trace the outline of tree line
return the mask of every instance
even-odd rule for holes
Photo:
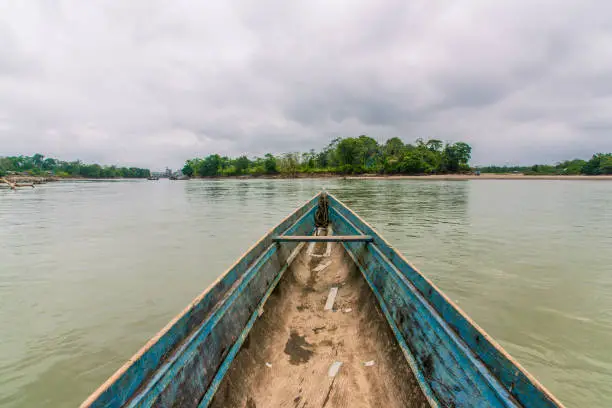
[[[96,164],[85,164],[79,160],[69,162],[51,158],[46,158],[41,154],[35,154],[32,156],[20,156],[0,157],[0,176],[12,173],[23,173],[34,176],[52,175],[56,177],[110,178],[146,178],[150,176],[150,169],[131,167],[103,166]]]
[[[363,135],[358,137],[336,138],[318,152],[313,149],[300,153],[294,152],[281,155],[266,154],[262,157],[249,158],[245,155],[233,158],[216,154],[212,154],[205,157],[187,160],[182,170],[184,175],[191,176],[208,177],[249,175],[254,176],[279,174],[289,176],[301,174],[331,173],[338,174],[363,174],[367,173],[386,174],[440,174],[457,173],[470,171],[469,161],[471,157],[471,146],[464,142],[446,143],[436,139],[427,140],[417,139],[413,144],[405,143],[398,137],[392,138],[381,144],[369,136]]]
[[[337,174],[442,174],[470,172],[471,146],[464,142],[446,143],[436,139],[424,140],[419,138],[413,143],[404,143],[400,138],[394,137],[381,144],[367,135],[357,137],[337,138],[319,151],[312,150],[301,153],[293,152],[280,155],[266,154],[262,157],[249,158],[245,155],[232,158],[215,154],[187,160],[182,170],[185,175],[198,177],[279,175],[292,176],[322,173]],[[86,164],[80,161],[62,161],[40,155],[0,157],[0,177],[12,173],[23,173],[35,176],[48,175],[59,177],[109,178],[146,178],[152,174],[148,169],[133,167],[102,166],[98,164]],[[612,175],[612,153],[597,153],[589,160],[574,159],[551,165],[544,164],[529,166],[485,166],[475,168],[483,173],[508,173],[517,172],[529,175]]]
[[[593,155],[589,161],[580,159],[568,160],[552,165],[538,164],[530,166],[487,166],[477,168],[483,173],[507,173],[516,172],[528,175],[608,175],[612,174],[612,153],[598,153]]]

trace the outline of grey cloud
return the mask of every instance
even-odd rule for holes
[[[289,2],[276,0],[211,2],[139,0],[131,1],[35,1],[6,3],[0,11],[0,155],[39,152],[63,158],[159,167],[179,167],[186,158],[213,153],[257,155],[324,147],[335,136],[373,135],[380,140],[398,135],[408,141],[421,137],[468,141],[474,148],[475,163],[526,163],[557,160],[612,149],[609,131],[612,112],[612,7],[600,2],[571,0],[560,3],[552,0],[442,2],[388,0]]]

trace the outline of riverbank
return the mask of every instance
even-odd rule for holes
[[[370,175],[346,176],[345,179],[364,179],[373,178],[399,180],[403,179],[414,180],[608,180],[612,181],[612,175],[591,176],[583,175],[535,175],[513,174],[499,174],[489,173],[487,174],[482,174],[478,176],[473,174],[430,175],[415,176],[407,175]]]
[[[130,180],[146,180],[146,178],[123,178],[119,177],[115,178],[97,178],[75,177],[65,177],[47,176],[43,177],[37,176],[15,175],[8,175],[0,178],[14,184],[42,184],[50,182],[67,181],[107,181]]]
[[[33,187],[37,184],[41,184],[45,183],[49,181],[54,181],[56,178],[44,177],[38,177],[26,176],[18,175],[20,176],[11,175],[13,176],[0,177],[0,186],[4,187],[5,186],[13,190],[24,187]]]
[[[329,179],[347,179],[351,180],[374,179],[399,180],[607,180],[612,181],[612,175],[589,176],[585,175],[535,175],[513,174],[498,174],[490,173],[478,175],[472,174],[421,175],[390,175],[372,174],[350,175],[343,175],[332,173],[311,173],[313,174],[302,173],[294,176],[282,175],[261,175],[257,176],[247,175],[238,176],[196,177],[192,179],[212,179],[216,180],[227,179],[250,180],[251,179],[318,179],[322,178]]]
[[[47,176],[43,177],[39,176],[12,175],[8,175],[3,178],[12,183],[18,183],[16,184],[24,183],[41,184],[53,181],[57,181],[61,179],[56,177],[51,176]]]
[[[280,174],[252,176],[254,175],[205,177],[194,177],[193,180],[203,180],[210,179],[215,180],[230,179],[239,180],[262,179],[333,179],[356,180],[370,179],[393,180],[443,180],[450,181],[473,180],[573,180],[577,181],[584,180],[593,180],[612,181],[612,175],[589,176],[585,175],[535,175],[513,174],[500,174],[488,173],[479,175],[471,174],[422,175],[386,175],[376,174],[344,175],[332,173],[301,173],[293,176]],[[106,179],[93,179],[78,177],[61,178],[57,177],[43,177],[25,176],[21,175],[17,176],[5,176],[4,178],[14,184],[43,184],[48,182],[65,181],[109,181],[132,180],[145,180],[143,179],[128,179],[124,178]]]

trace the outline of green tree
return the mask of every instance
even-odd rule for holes
[[[343,139],[339,138],[335,138],[324,148],[316,155],[315,160],[318,168],[325,169],[325,168],[334,167],[338,166],[339,162],[336,152],[338,143]]]
[[[120,177],[148,177],[150,173],[149,169],[133,168],[128,169],[124,168],[121,171],[114,166],[109,166],[103,167],[98,164],[84,164],[79,160],[71,162],[62,161],[52,158],[45,158],[44,155],[38,153],[30,157],[22,156],[0,157],[0,168],[5,172],[11,171],[16,172],[25,172],[34,175],[38,175],[44,172],[51,172],[60,177],[81,177],[96,178],[103,177],[107,178]]]
[[[249,159],[245,156],[243,155],[236,159],[234,163],[235,169],[237,174],[245,174],[251,163]]]
[[[455,172],[469,170],[469,161],[471,157],[471,147],[467,144],[462,142],[458,142],[454,144],[447,144],[444,150],[444,157],[443,161],[445,169],[443,170],[450,172]]]
[[[44,159],[45,156],[41,154],[37,153],[33,155],[31,159],[33,166],[39,169],[42,169],[42,167]]]
[[[286,153],[281,160],[281,173],[294,177],[297,175],[299,167],[299,153]]]
[[[316,154],[314,149],[312,149],[308,152],[306,152],[302,153],[302,162],[304,169],[304,171],[309,171],[310,169],[314,169],[316,166]]]
[[[6,175],[8,171],[14,171],[14,168],[13,163],[11,159],[7,157],[0,157],[0,173],[2,173],[2,175]]]
[[[205,177],[211,177],[218,176],[220,171],[221,157],[217,154],[213,154],[208,156],[204,160],[200,161],[197,169],[197,175]]]
[[[583,169],[584,174],[591,175],[612,174],[610,171],[610,161],[612,157],[612,153],[605,154],[603,153],[598,153],[593,155],[591,159],[587,162]]]
[[[58,164],[59,161],[55,159],[51,158],[46,158],[42,163],[42,168],[45,170],[52,170],[56,168]]]
[[[612,154],[605,154],[600,160],[600,173],[603,174],[608,175],[612,174]]]
[[[384,146],[383,150],[385,157],[401,158],[405,150],[405,146],[402,140],[398,137],[394,137],[387,140]]]
[[[358,158],[357,157],[358,165],[364,170],[375,170],[377,165],[380,149],[378,142],[374,139],[365,135],[361,135],[356,141]]]
[[[268,153],[265,155],[264,164],[265,172],[268,174],[274,174],[278,173],[277,164],[277,160],[272,154]]]
[[[423,152],[421,149],[412,149],[406,151],[400,163],[398,168],[401,173],[410,174],[421,174],[427,172],[430,168],[424,159]]]
[[[430,151],[437,152],[441,152],[444,145],[442,141],[435,139],[431,139],[426,142],[426,146]]]
[[[347,138],[340,140],[336,147],[336,156],[338,160],[340,166],[351,171],[353,170],[353,166],[358,163],[359,159],[358,153],[357,140],[354,138]]]
[[[182,169],[182,173],[188,177],[192,177],[195,173],[195,169],[194,162],[198,159],[193,159],[191,160],[187,160],[184,165]]]
[[[579,159],[573,159],[575,160],[561,162],[555,166],[557,170],[556,173],[561,174],[572,175],[576,175],[581,174],[583,169],[586,164],[586,161]]]

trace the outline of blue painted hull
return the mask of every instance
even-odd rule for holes
[[[342,244],[361,272],[375,296],[429,405],[444,407],[556,407],[563,406],[441,292],[364,221],[333,196],[329,196],[329,219],[335,233],[339,235],[369,235],[374,242],[346,242]],[[208,406],[251,329],[258,319],[259,312],[300,249],[298,242],[274,242],[277,235],[311,235],[315,228],[314,216],[318,201],[317,195],[289,216],[262,238],[210,287],[196,299],[83,403],[82,407]]]

